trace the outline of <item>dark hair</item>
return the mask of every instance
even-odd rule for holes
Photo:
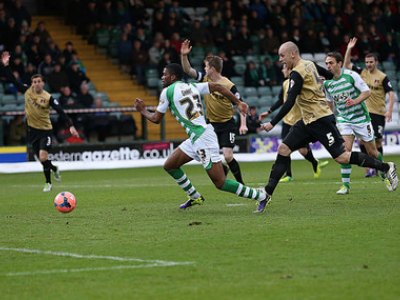
[[[365,57],[366,58],[371,58],[371,57],[375,59],[375,61],[378,61],[378,55],[375,53],[367,53]]]
[[[166,64],[165,68],[170,74],[171,75],[175,75],[177,80],[181,80],[183,77],[184,73],[181,65],[176,63],[171,63],[167,65]]]
[[[210,55],[205,58],[205,61],[207,61],[210,67],[214,67],[217,72],[220,73],[222,72],[223,66],[223,59],[221,57],[212,55]]]
[[[31,81],[32,81],[37,78],[41,78],[42,81],[45,82],[44,77],[43,75],[39,74],[35,74],[31,77]]]
[[[327,57],[331,57],[335,58],[336,62],[343,62],[343,57],[341,53],[334,51],[335,52],[331,52],[327,53]]]

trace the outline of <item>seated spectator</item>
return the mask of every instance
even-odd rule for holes
[[[39,64],[38,69],[39,74],[43,75],[46,80],[47,80],[48,76],[53,72],[54,67],[54,63],[50,54],[46,54],[44,57],[43,61]]]
[[[261,80],[258,73],[256,64],[252,61],[248,61],[250,62],[247,62],[246,67],[244,74],[244,82],[245,86],[252,87],[256,87],[260,86]]]
[[[10,123],[8,140],[7,144],[10,145],[24,145],[26,142],[26,136],[27,130],[26,125],[24,120],[24,116],[20,115],[18,115],[14,117],[14,118]]]
[[[152,46],[149,50],[149,60],[150,66],[157,67],[162,57],[162,46],[160,41],[156,40],[155,40]]]
[[[227,77],[230,78],[237,75],[236,71],[234,69],[235,63],[231,58],[226,55],[224,51],[220,51],[218,54],[219,57],[223,60],[223,64],[222,75]]]
[[[86,108],[89,108],[93,106],[94,100],[93,96],[89,93],[89,87],[87,83],[85,82],[84,81],[81,85],[80,92],[77,97],[78,102],[80,106],[82,106]]]
[[[270,59],[271,58],[266,57],[263,62],[259,67],[258,71],[260,78],[260,85],[263,86],[270,86],[275,85],[277,84],[277,80],[276,71]]]
[[[33,75],[37,74],[37,70],[34,64],[30,63],[28,63],[25,69],[24,75],[23,75],[21,79],[23,84],[30,85],[31,83],[31,79]]]
[[[246,117],[246,124],[248,128],[248,134],[253,134],[257,133],[262,130],[260,126],[261,122],[258,115],[257,110],[255,106],[251,106],[249,109],[249,113]]]
[[[110,125],[110,118],[108,112],[96,112],[89,116],[85,124],[85,134],[89,142],[92,133],[94,132],[97,133],[97,140],[100,142],[104,142],[108,134],[109,129]],[[94,99],[94,108],[103,108],[102,100],[99,96]]]
[[[25,68],[23,64],[22,57],[18,55],[16,56],[14,56],[12,60],[10,65],[11,69],[12,70],[18,72],[18,74],[21,76],[19,77],[23,77],[25,72]]]
[[[131,54],[132,62],[132,68],[131,73],[132,75],[136,75],[136,79],[138,83],[144,85],[145,83],[145,71],[147,67],[149,58],[148,53],[142,46],[141,42],[139,40],[135,40],[133,43],[133,49]]]
[[[61,65],[59,62],[55,63],[53,72],[48,76],[47,81],[48,84],[50,88],[50,92],[60,92],[62,87],[67,86],[69,86],[69,82],[67,73],[62,69]]]
[[[118,60],[120,65],[123,72],[128,73],[132,62],[131,56],[132,50],[132,44],[131,39],[130,41],[127,33],[123,33],[119,42],[118,43]]]
[[[61,95],[59,99],[59,101],[63,109],[70,109],[81,108],[77,99],[77,97],[75,93],[73,92],[69,86],[65,86],[60,89]]]
[[[70,86],[73,92],[78,93],[79,93],[82,82],[90,82],[90,80],[85,74],[85,73],[80,70],[79,65],[77,62],[72,62],[69,69],[67,69],[67,73],[70,84]]]
[[[86,69],[82,61],[79,57],[78,53],[77,52],[73,52],[75,53],[72,53],[71,59],[69,63],[70,66],[75,63],[76,64],[78,64],[79,68],[79,70],[86,74]]]

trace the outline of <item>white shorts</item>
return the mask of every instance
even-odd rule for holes
[[[353,135],[357,137],[359,139],[366,142],[370,142],[374,140],[374,131],[371,122],[367,122],[369,123],[356,124],[346,123],[337,123],[337,127],[339,130],[342,136],[349,135]]]
[[[179,148],[186,154],[190,157],[202,163],[203,167],[207,170],[211,168],[213,163],[217,163],[222,161],[219,151],[219,146],[217,137],[211,124],[208,124],[205,132],[192,144],[191,140],[189,139],[186,140],[179,145]]]

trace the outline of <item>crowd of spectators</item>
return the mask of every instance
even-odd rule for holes
[[[400,69],[398,38],[400,30],[400,3],[396,0],[350,0],[344,1],[324,0],[274,0],[202,1],[200,5],[206,8],[198,13],[199,3],[195,3],[196,7],[188,1],[171,0],[149,1],[136,0],[70,1],[65,11],[67,24],[76,24],[77,33],[84,35],[90,42],[96,43],[96,31],[118,28],[121,34],[118,44],[118,57],[121,64],[138,78],[139,83],[145,83],[144,72],[149,66],[161,70],[166,62],[179,62],[180,45],[183,39],[190,39],[194,47],[201,47],[215,53],[222,52],[225,56],[226,63],[230,63],[231,57],[239,55],[268,55],[269,61],[260,62],[254,61],[255,66],[249,63],[246,81],[255,86],[279,84],[280,77],[279,66],[275,66],[278,48],[281,43],[290,40],[297,42],[302,53],[319,53],[337,50],[344,53],[349,37],[356,36],[360,40],[353,52],[353,60],[361,62],[367,52],[377,52],[381,60],[390,60]],[[225,70],[223,74],[229,76],[237,75],[233,68]]]
[[[20,0],[0,1],[0,51],[9,51],[11,55],[10,67],[15,78],[20,82],[27,85],[31,85],[31,76],[38,73],[44,76],[46,84],[45,89],[60,101],[64,109],[89,108],[98,107],[102,99],[95,99],[97,94],[89,93],[89,86],[90,80],[87,75],[83,63],[80,59],[78,53],[74,48],[73,42],[69,41],[64,45],[64,49],[60,49],[55,43],[46,27],[45,22],[39,21],[35,29],[31,27],[31,16]],[[91,137],[87,134],[97,130],[97,122],[93,122],[93,116],[86,114],[73,114],[73,118],[76,126],[87,140]],[[0,83],[3,94],[10,94],[16,97],[20,95],[15,85],[0,73]],[[115,116],[102,117],[103,123],[108,119],[109,130],[104,130],[104,125],[100,126],[100,134],[98,134],[98,141],[104,141],[106,136],[110,134],[111,128],[118,126]],[[22,144],[23,140],[19,138],[15,140],[13,131],[16,124],[22,127],[19,116],[6,125],[6,137],[9,143],[16,143],[19,139]],[[55,122],[54,126],[59,141],[63,141],[64,137],[61,131],[62,125]],[[135,133],[134,120],[131,133]]]

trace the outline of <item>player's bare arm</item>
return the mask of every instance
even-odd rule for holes
[[[136,98],[134,104],[134,106],[138,112],[140,112],[145,118],[154,123],[159,124],[161,121],[164,115],[158,111],[152,112],[148,111],[145,104],[143,100],[139,98]]]
[[[248,105],[244,102],[237,98],[233,93],[223,86],[222,85],[211,82],[208,82],[209,86],[210,92],[218,92],[225,96],[227,98],[235,105],[237,105],[241,113],[246,114],[248,110]]]
[[[197,77],[197,73],[195,69],[191,67],[188,57],[188,55],[191,51],[192,47],[189,40],[186,40],[182,43],[181,48],[181,64],[183,69],[185,73],[189,75],[190,77],[195,78]]]
[[[351,52],[354,47],[355,46],[357,42],[357,38],[353,37],[354,38],[351,38],[347,46],[343,63],[343,66],[348,69],[352,69],[353,65],[351,62]]]
[[[371,93],[369,89],[368,91],[363,91],[365,92],[360,93],[360,95],[355,99],[348,98],[346,101],[346,107],[350,107],[358,104],[364,101],[369,97]]]
[[[394,105],[395,99],[395,95],[393,91],[391,91],[388,93],[389,99],[387,112],[385,114],[385,118],[387,122],[393,121],[392,120],[393,107]]]

